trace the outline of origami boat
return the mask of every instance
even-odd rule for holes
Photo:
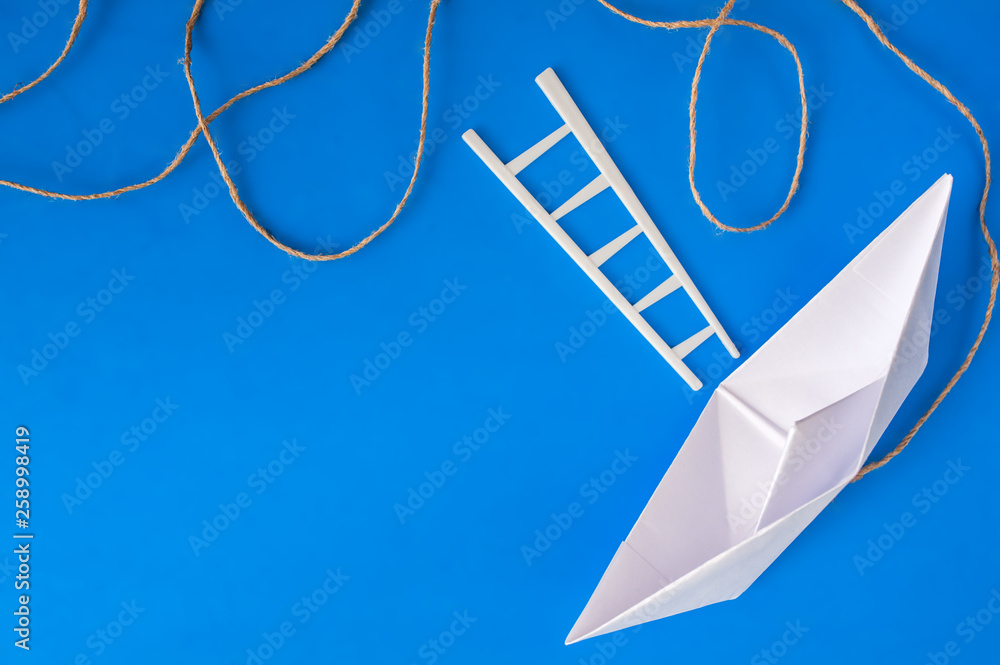
[[[568,638],[566,644],[738,597],[778,556],[856,475],[926,365],[937,275],[952,178],[945,174],[905,211],[751,357],[716,388],[699,419],[625,541],[620,546]]]

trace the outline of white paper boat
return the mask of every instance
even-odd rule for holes
[[[920,197],[768,341],[716,389],[680,451],[626,539],[622,543],[565,642],[569,643],[738,597],[855,476],[926,365],[930,329],[944,227],[952,184],[951,175],[944,175]]]

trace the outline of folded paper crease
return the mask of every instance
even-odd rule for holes
[[[857,473],[926,366],[934,297],[952,178],[945,174],[906,210],[752,356],[716,389],[681,449],[605,573],[567,639],[569,643],[737,597],[765,570]]]

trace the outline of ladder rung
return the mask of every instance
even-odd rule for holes
[[[600,266],[632,240],[640,234],[642,230],[637,224],[589,256],[596,266]]]
[[[671,349],[682,359],[713,334],[713,327],[710,325],[704,329],[696,333],[686,340]]]
[[[551,213],[553,219],[558,220],[563,216],[589,200],[607,188],[610,184],[606,177],[602,174],[600,174],[564,203]]]
[[[637,302],[634,306],[636,310],[640,312],[674,291],[682,285],[677,275],[673,275],[666,280]]]
[[[571,129],[568,124],[565,124],[525,151],[520,155],[506,164],[507,168],[515,175],[525,168],[570,133]]]

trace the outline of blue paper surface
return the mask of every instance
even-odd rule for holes
[[[901,457],[843,493],[740,599],[567,647],[562,641],[715,387],[736,366],[714,338],[687,357],[707,386],[693,394],[501,185],[459,138],[473,127],[502,158],[510,159],[560,124],[532,79],[552,65],[746,358],[943,172],[955,175],[929,366],[875,454],[892,448],[938,394],[976,336],[986,301],[988,264],[976,217],[984,171],[979,141],[961,114],[909,71],[842,4],[739,1],[733,15],[779,29],[799,48],[812,108],[802,185],[786,215],[759,234],[721,234],[701,215],[688,190],[687,108],[691,77],[706,30],[655,31],[627,23],[591,0],[451,2],[442,4],[434,37],[426,159],[413,196],[394,227],[348,260],[313,265],[284,255],[254,232],[231,203],[203,139],[175,173],[157,185],[105,201],[66,202],[0,189],[0,285],[6,314],[0,351],[6,546],[0,552],[0,605],[7,617],[2,662],[86,663],[663,663],[994,662],[1000,638],[994,482],[1000,463],[992,417],[999,350],[991,331],[972,367]],[[383,223],[404,191],[419,126],[420,69],[427,4],[416,0],[368,1],[341,45],[301,78],[236,104],[211,126],[248,205],[277,236],[301,249],[346,248]],[[47,81],[6,104],[1,177],[54,191],[90,194],[152,178],[171,160],[196,124],[180,60],[189,4],[94,2],[73,52]],[[799,108],[793,61],[772,38],[728,26],[717,34],[704,72],[698,107],[698,184],[707,205],[729,225],[756,225],[781,206],[794,168]],[[192,68],[206,113],[245,87],[279,76],[310,56],[340,24],[350,3],[213,0],[196,28]],[[964,100],[992,138],[1000,115],[994,31],[1000,10],[993,2],[865,1],[895,43]],[[76,12],[72,2],[20,0],[0,8],[3,90],[34,79],[59,55]],[[523,173],[530,189],[562,201],[597,174],[567,143]],[[582,244],[601,245],[628,222],[614,198],[597,198],[570,220]],[[646,249],[631,249],[607,265],[638,296],[667,276]],[[30,529],[15,526],[16,427],[30,430]],[[649,18],[694,19],[714,16],[716,4],[634,1],[624,7]],[[666,306],[649,317],[671,344],[697,330],[691,310]],[[18,596],[30,593],[30,655],[14,646]],[[31,532],[29,591],[16,588],[18,534]]]

